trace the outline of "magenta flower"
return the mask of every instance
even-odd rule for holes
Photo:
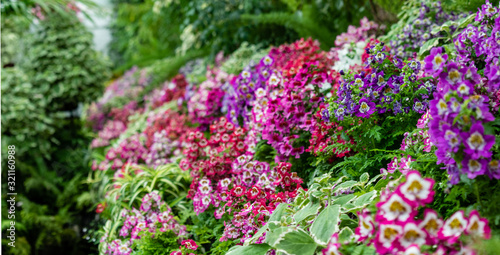
[[[195,241],[194,241],[190,239],[186,240],[185,240],[180,243],[185,246],[188,249],[192,250],[196,250],[198,247],[198,246]]]
[[[500,179],[500,165],[498,160],[491,160],[488,164],[488,174],[490,178],[494,177],[492,178]]]
[[[427,235],[427,242],[431,244],[435,243],[437,238],[437,234],[440,228],[441,228],[443,224],[443,220],[438,216],[437,212],[431,209],[427,208],[424,212],[424,219],[420,222],[418,226],[422,229],[426,231]]]
[[[461,134],[465,144],[465,148],[464,153],[469,155],[473,159],[478,159],[481,157],[489,158],[492,154],[490,150],[495,142],[495,137],[492,135],[484,135],[484,128],[482,123],[478,122],[471,126],[469,132],[465,132]]]
[[[466,229],[466,233],[474,236],[483,238],[488,239],[491,237],[491,230],[488,224],[488,220],[480,217],[478,211],[474,210],[469,214],[469,221]]]
[[[375,231],[375,224],[373,219],[372,216],[367,213],[367,212],[363,211],[362,213],[358,213],[359,220],[359,224],[357,228],[355,229],[355,233],[358,237],[358,241],[362,242],[373,235]]]
[[[405,222],[409,219],[413,217],[417,213],[413,209],[415,202],[410,201],[406,199],[404,195],[399,192],[393,192],[390,196],[386,201],[382,201],[377,204],[380,210],[378,212],[376,220],[380,220],[395,221]]]
[[[404,225],[401,237],[399,239],[400,245],[406,248],[414,244],[421,246],[425,244],[426,244],[426,239],[427,235],[425,231],[420,228],[415,222],[408,222]]]
[[[444,240],[451,244],[455,243],[460,236],[464,231],[468,225],[468,222],[464,215],[464,211],[457,211],[448,219],[446,221],[442,227],[438,232],[438,235],[439,239]]]
[[[406,181],[398,187],[401,194],[408,200],[417,202],[423,205],[433,202],[434,191],[433,190],[434,180],[429,178],[422,178],[418,171],[410,171],[406,177]]]
[[[399,245],[397,241],[403,232],[403,228],[397,224],[383,223],[379,225],[379,230],[375,238],[376,238],[374,244],[376,250],[378,254],[386,254],[391,251],[396,250]]]
[[[245,188],[245,187],[238,185],[236,185],[231,191],[231,195],[235,196],[236,197],[240,197],[245,194],[246,189]]]

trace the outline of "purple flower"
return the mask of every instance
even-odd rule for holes
[[[366,98],[362,98],[359,102],[359,105],[356,106],[356,116],[364,118],[368,118],[375,112],[376,108],[375,103],[372,102],[367,100]]]
[[[490,150],[495,142],[495,137],[492,135],[484,135],[484,128],[482,123],[478,122],[472,125],[469,132],[463,132],[461,135],[463,139],[465,144],[465,148],[464,153],[469,155],[473,159],[478,159],[481,157],[489,158],[492,154]]]
[[[442,81],[445,86],[447,85],[451,87],[452,86],[462,81],[464,76],[459,69],[458,65],[454,62],[450,62],[447,66],[447,72],[444,72],[440,74],[441,81]]]
[[[500,165],[498,160],[491,160],[488,164],[488,174],[490,178],[500,179]]]
[[[448,58],[447,54],[443,54],[442,55],[443,51],[442,47],[439,47],[431,49],[430,55],[428,56],[424,59],[425,63],[424,67],[425,71],[431,74],[438,74],[442,72],[444,64]]]
[[[474,159],[466,155],[466,156],[462,162],[462,171],[467,174],[468,178],[473,179],[478,175],[482,175],[486,173],[487,166],[488,164],[486,159]]]
[[[459,130],[446,124],[442,126],[443,133],[444,135],[437,138],[438,142],[440,143],[440,147],[442,146],[454,153],[456,153],[458,150],[460,146],[462,141]]]
[[[460,171],[457,165],[453,163],[454,164],[447,164],[441,169],[446,169],[449,176],[450,180],[449,179],[450,184],[454,185],[459,183],[460,179]]]

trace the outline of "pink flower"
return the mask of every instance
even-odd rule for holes
[[[190,239],[186,240],[185,240],[180,243],[185,246],[188,249],[192,250],[196,250],[198,247],[198,246],[195,241],[194,241]]]
[[[431,209],[426,209],[424,212],[424,218],[418,225],[419,227],[427,232],[427,242],[432,244],[435,243],[439,229],[441,228],[443,224],[443,220],[439,218],[438,213]]]
[[[466,228],[466,233],[470,235],[482,237],[481,238],[489,239],[491,236],[491,230],[488,224],[488,220],[483,218],[480,218],[478,211],[474,210],[469,215],[469,220],[468,224]]]
[[[426,239],[427,235],[425,231],[420,228],[415,222],[407,222],[404,226],[403,228],[403,232],[399,240],[400,244],[405,248],[410,246],[411,245],[415,244],[421,246],[425,244],[426,244]]]
[[[403,228],[400,225],[388,223],[380,224],[379,232],[376,234],[374,245],[377,252],[381,254],[385,254],[390,251],[392,251],[398,248],[398,243],[397,241],[403,232]]]
[[[396,221],[405,222],[409,219],[416,215],[416,211],[412,208],[416,205],[402,196],[399,192],[393,192],[386,201],[382,201],[377,204],[377,206],[380,209],[376,218],[389,221]]]
[[[362,242],[373,235],[375,231],[375,225],[372,217],[367,212],[363,212],[358,214],[359,220],[359,224],[357,228],[355,229],[355,233],[358,237],[358,241]]]
[[[231,190],[231,194],[236,197],[240,197],[245,194],[245,189],[246,191],[245,187],[238,185],[237,185]]]
[[[434,184],[434,180],[429,178],[422,178],[418,171],[412,171],[407,174],[406,181],[398,187],[400,192],[407,200],[418,202],[423,205],[427,204],[433,201],[434,192],[432,189]]]
[[[438,232],[438,237],[442,240],[446,240],[447,242],[451,244],[455,243],[460,236],[464,231],[466,228],[468,224],[468,222],[464,215],[464,211],[457,211],[448,219],[447,219],[442,227]]]

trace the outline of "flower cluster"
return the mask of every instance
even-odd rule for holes
[[[284,78],[293,78],[301,68],[302,69],[304,64],[309,63],[315,63],[316,69],[326,72],[332,65],[332,59],[328,57],[328,53],[320,50],[319,42],[310,38],[306,39],[301,38],[301,39],[291,44],[284,44],[271,49],[269,55],[274,61],[274,65]]]
[[[146,106],[144,107],[147,109],[155,109],[168,102],[179,99],[184,97],[186,88],[188,84],[184,76],[180,74],[178,74],[170,81],[165,82],[161,88],[153,90],[152,92],[145,97]]]
[[[137,108],[137,101],[128,99],[138,99],[139,94],[150,81],[150,77],[145,69],[140,70],[136,67],[133,67],[121,77],[110,84],[106,89],[102,97],[96,102],[90,105],[87,113],[88,117],[87,118],[92,125],[95,131],[101,130],[108,119],[112,119],[115,115],[126,124],[128,118]],[[124,107],[123,101],[129,102]],[[128,100],[121,100],[125,98]]]
[[[196,251],[197,250],[198,246],[194,240],[190,239],[186,240],[183,240],[181,243],[181,247],[180,245],[179,250],[173,251],[169,254],[172,255],[196,255],[190,251]]]
[[[395,115],[402,114],[407,114],[411,112],[422,114],[428,109],[428,99],[435,87],[429,79],[421,78],[419,74],[421,67],[420,61],[403,61],[397,58],[392,58],[386,51],[386,47],[379,43],[379,45],[370,47],[367,51],[370,55],[367,61],[370,64],[371,70],[354,74],[347,74],[343,76],[343,80],[337,93],[337,97],[331,100],[330,105],[330,114],[337,120],[341,121],[346,117],[352,117],[369,118],[374,114],[380,114],[391,113]]]
[[[339,47],[355,42],[363,41],[371,37],[375,36],[379,29],[381,30],[386,29],[384,25],[380,26],[374,22],[369,20],[365,17],[360,20],[360,26],[356,27],[352,25],[349,26],[347,32],[342,33],[336,37],[335,46]]]
[[[107,122],[102,130],[98,132],[98,137],[93,140],[91,144],[91,148],[103,147],[109,145],[111,140],[118,138],[126,129],[126,128],[125,124],[121,121],[117,120],[111,120]]]
[[[488,2],[477,12],[476,21],[480,24],[478,28],[471,23],[455,40],[455,46],[458,52],[456,60],[451,59],[443,52],[443,48],[433,48],[429,56],[425,57],[425,72],[438,78],[438,89],[430,105],[432,119],[429,124],[429,133],[431,141],[437,148],[436,155],[439,163],[445,163],[452,184],[459,183],[459,174],[465,174],[472,179],[479,175],[486,175],[491,178],[500,179],[500,168],[497,160],[492,158],[492,153],[491,149],[495,142],[495,136],[485,133],[485,124],[495,119],[494,112],[499,103],[494,101],[499,88],[498,63],[498,52],[500,48],[496,42],[500,37],[500,19],[498,15],[498,8],[494,7]],[[483,65],[485,69],[477,69]],[[480,76],[483,72],[485,77]]]
[[[154,233],[153,235],[159,231],[162,232],[172,231],[179,236],[187,236],[186,226],[182,226],[175,220],[170,208],[161,198],[157,192],[152,192],[147,194],[142,198],[142,202],[139,209],[133,208],[130,210],[123,209],[120,214],[120,216],[123,220],[123,224],[119,232],[120,238],[110,241],[106,243],[106,250],[105,254],[122,255],[129,255],[132,251],[131,247],[134,240],[142,238],[140,236],[146,232]],[[106,233],[101,242],[105,242],[109,233]]]
[[[238,117],[242,117],[245,124],[250,123],[252,105],[254,106],[254,102],[265,91],[266,82],[274,71],[273,66],[274,61],[270,56],[266,56],[256,65],[249,64],[240,74],[232,79],[226,89],[225,107],[227,112],[226,116],[230,122],[238,126]]]
[[[490,238],[490,230],[487,220],[480,217],[477,211],[472,211],[467,219],[463,211],[458,211],[446,220],[439,217],[437,212],[432,209],[425,207],[434,200],[434,180],[429,178],[423,178],[418,171],[411,171],[406,176],[406,180],[394,188],[394,182],[388,188],[382,191],[380,202],[376,204],[378,209],[374,217],[367,210],[359,214],[359,224],[355,232],[359,241],[366,241],[373,244],[378,254],[395,254],[399,252],[406,254],[422,254],[422,249],[434,249],[442,254],[451,254],[468,249],[459,238],[466,235],[471,237]],[[422,218],[417,218],[419,206],[425,208]]]
[[[319,89],[326,83],[330,84],[330,79],[327,73],[316,69],[315,63],[306,63],[304,67],[299,69],[294,77],[289,79],[273,74],[268,83],[268,92],[267,97],[269,100],[267,107],[264,109],[265,113],[262,118],[258,118],[263,125],[262,138],[267,140],[269,144],[277,150],[279,154],[278,161],[285,160],[290,156],[299,157],[305,150],[304,146],[294,145],[295,140],[299,137],[302,132],[310,132],[313,128],[312,124],[313,112],[319,106],[321,99]]]
[[[207,185],[210,189],[200,189],[203,179],[215,184],[222,179],[228,178],[232,174],[231,163],[235,158],[241,155],[245,152],[247,147],[243,142],[246,130],[229,122],[224,117],[210,126],[211,135],[209,139],[205,138],[204,134],[199,131],[190,131],[186,139],[186,143],[183,147],[183,153],[186,157],[180,161],[180,167],[184,170],[190,170],[191,174],[194,178],[187,196],[193,199],[194,209],[197,214],[204,211],[213,203],[218,203],[219,201],[215,195],[211,193],[212,187]]]
[[[232,177],[220,180],[217,184],[215,190],[219,192],[218,197],[219,203],[215,212],[215,218],[222,218],[225,214],[229,214],[231,220],[225,223],[225,229],[220,241],[239,238],[241,242],[251,237],[261,226],[265,224],[265,220],[270,216],[278,204],[282,202],[291,202],[296,195],[296,190],[300,188],[302,181],[295,172],[290,172],[291,167],[290,163],[281,162],[275,167],[271,169],[268,163],[256,161],[253,161],[250,156],[241,155],[232,163]],[[209,184],[208,180],[199,182]],[[201,189],[206,189],[207,186],[201,186]]]
[[[325,149],[329,146],[338,143],[343,144],[347,143],[340,136],[336,131],[341,131],[344,127],[339,127],[336,123],[328,121],[330,117],[327,108],[324,104],[321,104],[318,109],[318,111],[314,114],[311,125],[312,127],[311,134],[311,138],[309,141],[310,145],[308,149],[305,150],[308,152],[312,152],[316,155],[322,153],[326,153]],[[340,150],[336,148],[332,149],[333,154],[337,157],[343,157],[349,153],[349,149],[344,150]],[[350,141],[351,143],[354,141]]]
[[[151,114],[147,120],[148,124],[143,133],[145,134],[146,138],[145,146],[150,149],[154,142],[155,134],[161,132],[165,131],[165,137],[172,141],[179,141],[179,145],[183,142],[187,132],[194,130],[187,126],[188,121],[188,117],[184,114],[180,114],[172,110],[166,110]]]
[[[96,161],[93,162],[93,168],[94,170],[98,169],[104,171],[110,169],[116,170],[122,167],[126,163],[136,164],[145,160],[147,157],[148,150],[144,146],[144,134],[136,134],[121,142],[117,147],[112,147],[107,151],[105,160],[101,161],[98,165]]]
[[[439,33],[432,33],[432,30],[440,26],[447,21],[455,21],[468,15],[464,13],[456,15],[452,13],[448,14],[443,11],[440,1],[433,2],[429,1],[427,2],[422,2],[418,15],[418,16],[404,26],[402,33],[398,34],[398,39],[390,42],[391,50],[391,54],[403,58],[415,58],[417,53],[426,41],[433,38],[443,36]],[[456,30],[456,27],[450,25],[449,29],[451,34]]]
[[[199,123],[202,127],[206,127],[209,125],[221,115],[222,100],[225,93],[222,88],[226,81],[230,80],[232,78],[227,73],[223,72],[216,68],[207,70],[207,80],[201,83],[199,87],[189,99],[187,103],[189,115],[193,122]]]

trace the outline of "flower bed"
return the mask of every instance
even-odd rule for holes
[[[145,71],[130,82],[133,70],[108,88],[104,97],[92,107],[89,119],[98,133],[92,144],[96,155],[93,167],[96,187],[100,187],[101,205],[98,211],[108,222],[104,228],[100,252],[104,254],[129,254],[150,249],[164,250],[166,254],[302,254],[406,254],[473,254],[482,240],[495,236],[500,229],[500,209],[495,205],[499,174],[499,66],[500,19],[497,8],[487,3],[475,14],[445,14],[439,5],[422,5],[419,16],[410,26],[420,29],[431,27],[438,32],[428,36],[430,45],[417,29],[409,32],[406,23],[403,30],[409,33],[390,43],[375,38],[380,26],[363,18],[360,28],[351,27],[335,40],[336,47],[328,51],[321,50],[319,43],[309,38],[272,48],[258,63],[251,61],[237,76],[220,70],[224,63],[206,67],[205,81],[194,81],[190,64],[177,76],[141,99],[137,99],[138,92],[148,81]],[[109,97],[114,93],[130,99],[123,102]]]

